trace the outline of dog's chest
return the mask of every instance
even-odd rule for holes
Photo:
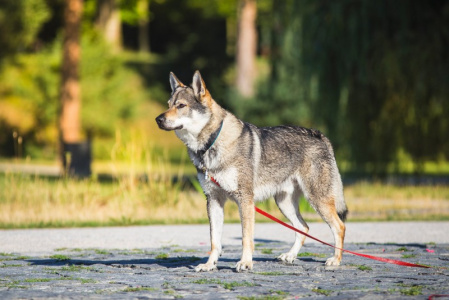
[[[220,154],[216,149],[212,148],[202,155],[197,153],[193,154],[192,160],[195,166],[202,172],[205,177],[205,180],[213,183],[212,178],[218,183],[221,188],[228,192],[235,192],[238,188],[239,173],[237,168],[231,165],[229,166],[223,162],[223,158]]]
[[[210,176],[219,184],[221,188],[228,192],[234,192],[238,190],[239,174],[237,168],[233,167],[229,167],[225,169],[224,169],[212,174],[207,174]]]

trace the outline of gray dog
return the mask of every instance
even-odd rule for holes
[[[273,197],[282,213],[289,219],[293,226],[308,233],[308,226],[300,214],[298,204],[300,196],[304,196],[332,230],[337,248],[334,255],[326,261],[326,265],[339,265],[341,261],[345,229],[344,221],[348,211],[344,200],[342,183],[331,144],[323,134],[316,130],[290,126],[281,126],[260,128],[242,121],[216,103],[207,89],[200,73],[196,70],[191,87],[183,85],[172,72],[170,75],[171,97],[168,102],[169,109],[156,118],[157,123],[162,130],[174,130],[176,134],[187,146],[190,158],[197,169],[199,181],[207,198],[207,209],[210,223],[211,253],[207,263],[198,265],[195,271],[209,271],[215,269],[222,250],[221,242],[224,214],[223,209],[227,199],[231,199],[238,204],[242,226],[242,256],[236,267],[237,271],[251,270],[253,266],[252,257],[254,249],[254,232],[255,214],[254,203]],[[289,263],[293,263],[306,237],[296,233],[295,242],[290,251],[279,256],[279,260]]]

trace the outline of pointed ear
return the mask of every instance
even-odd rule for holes
[[[199,98],[203,97],[206,93],[206,87],[204,82],[199,71],[197,70],[194,75],[193,78],[192,87],[194,91],[195,96],[198,96]]]
[[[169,79],[172,91],[173,92],[175,91],[177,87],[184,87],[185,85],[177,78],[173,72],[170,72],[170,76]]]

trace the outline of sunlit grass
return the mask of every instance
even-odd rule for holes
[[[357,184],[349,186],[345,188],[345,196],[350,212],[350,218],[354,220],[449,220],[449,186],[440,185],[432,186],[400,186],[377,183],[362,182]]]
[[[80,180],[65,178],[48,178],[22,173],[8,173],[0,174],[0,227],[12,228],[17,227],[46,227],[79,226],[123,225],[162,223],[195,222],[204,222],[206,218],[204,196],[193,191],[183,191],[182,180],[188,159],[186,152],[182,155],[175,171],[169,159],[169,153],[157,153],[147,139],[145,134],[137,132],[125,137],[117,130],[115,142],[110,153],[111,159],[105,166],[105,172],[111,175],[112,181],[102,182],[94,175],[92,179]]]
[[[149,180],[141,180],[137,177],[127,176],[111,182],[100,182],[96,180],[51,179],[30,175],[9,173],[0,175],[0,228],[92,226],[185,223],[207,223],[206,201],[204,195],[189,187],[184,187],[180,181],[176,183],[169,177],[162,175],[149,176]],[[401,187],[377,184],[361,183],[356,185],[348,186],[345,190],[346,200],[350,211],[349,220],[449,220],[449,187],[443,186],[427,187]],[[230,201],[225,206],[225,221],[230,222],[239,222],[239,216],[236,204]],[[283,218],[272,199],[257,205],[278,217]],[[302,209],[307,220],[320,220],[319,216],[303,203]],[[261,216],[257,216],[257,221],[267,221]]]
[[[207,223],[206,200],[195,178],[194,169],[187,156],[186,151],[178,153],[177,163],[173,163],[173,153],[154,148],[143,133],[136,132],[127,136],[122,136],[121,132],[117,130],[115,142],[110,151],[111,160],[94,164],[94,177],[84,180],[78,180],[67,178],[46,177],[30,174],[6,172],[0,174],[0,228],[54,227],[157,224],[192,223]],[[345,196],[350,212],[348,220],[449,220],[449,186],[399,186],[368,182],[359,183],[345,186]],[[239,215],[237,205],[229,200],[225,208],[225,222],[239,222]],[[303,198],[300,203],[301,211],[307,220],[322,221]],[[284,218],[272,199],[256,205],[279,218]],[[106,181],[99,179],[98,173],[110,173],[110,180]],[[256,215],[257,221],[269,221],[262,216]]]

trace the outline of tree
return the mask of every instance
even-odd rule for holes
[[[433,0],[367,1],[342,0],[338,1],[316,0],[311,1],[273,0],[271,24],[267,23],[271,29],[271,75],[258,91],[257,101],[246,101],[242,105],[245,118],[260,125],[293,124],[314,127],[323,131],[332,141],[338,156],[351,163],[352,170],[381,174],[392,171],[400,171],[398,162],[405,155],[413,160],[416,172],[423,171],[424,161],[448,159],[449,141],[445,136],[449,130],[449,77],[447,73],[449,66],[449,30],[449,5],[447,1]]]
[[[83,0],[66,0],[64,12],[64,29],[63,56],[61,72],[61,79],[60,102],[61,107],[59,123],[63,166],[68,173],[78,176],[90,176],[90,148],[80,143],[81,139],[81,94],[79,68],[81,52],[80,41],[80,35],[81,21],[83,6]]]
[[[119,7],[116,0],[98,0],[97,5],[97,14],[96,25],[98,29],[102,32],[105,39],[113,48],[116,51],[120,50],[122,45],[121,40],[121,20]]]
[[[240,0],[240,11],[238,29],[238,35],[236,59],[237,66],[236,87],[240,94],[245,97],[252,97],[254,94],[255,62],[257,47],[256,16],[257,18],[257,6],[255,0]]]
[[[24,0],[20,1],[14,0],[2,0],[0,3],[0,58],[0,62],[5,57],[25,50],[35,42],[36,37],[42,25],[50,16],[50,12],[44,0]]]

